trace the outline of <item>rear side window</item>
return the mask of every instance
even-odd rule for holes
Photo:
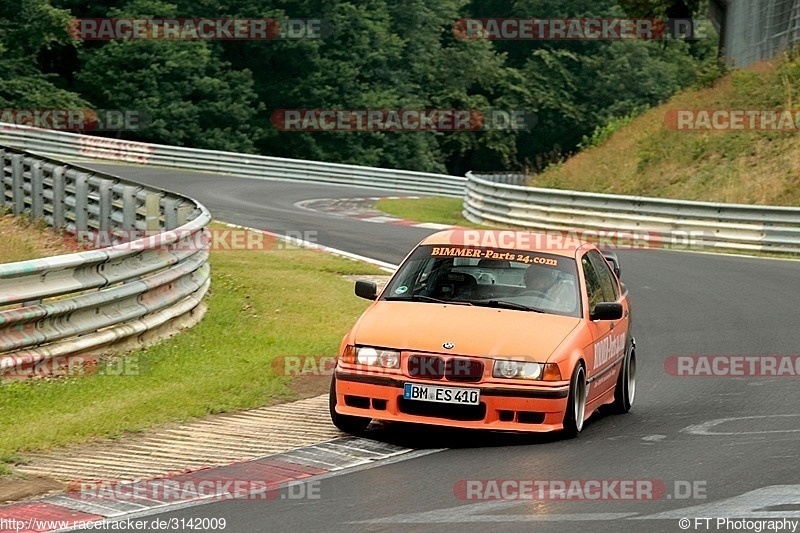
[[[598,251],[592,250],[587,254],[596,270],[605,302],[616,302],[619,296],[617,286],[614,280],[614,276],[606,261]]]
[[[595,267],[591,261],[588,254],[585,254],[581,260],[581,264],[586,282],[586,288],[590,313],[594,311],[596,305],[605,301],[603,291],[598,273]]]

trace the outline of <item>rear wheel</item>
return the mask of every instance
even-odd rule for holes
[[[635,345],[631,344],[623,363],[618,379],[615,390],[614,401],[612,405],[613,412],[620,414],[629,412],[634,401],[636,389],[636,364]]]
[[[567,409],[563,423],[565,436],[569,438],[577,437],[583,428],[584,422],[586,402],[586,386],[585,371],[582,365],[579,363],[573,372],[570,384]]]
[[[335,376],[332,377],[329,396],[329,409],[332,422],[338,429],[346,433],[357,435],[363,433],[372,420],[369,418],[338,414],[335,409],[337,404],[336,383]]]

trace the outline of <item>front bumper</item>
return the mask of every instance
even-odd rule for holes
[[[378,420],[430,424],[458,428],[529,432],[542,432],[562,430],[569,391],[569,383],[552,386],[527,385],[519,386],[433,381],[394,376],[353,373],[338,369],[335,374],[337,399],[336,411],[340,414],[370,418]],[[453,405],[403,399],[403,387],[406,382],[421,383],[462,388],[476,388],[480,390],[480,406]]]

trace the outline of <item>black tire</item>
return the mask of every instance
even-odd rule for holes
[[[332,422],[341,431],[349,434],[358,435],[364,432],[372,420],[369,418],[338,414],[335,409],[337,403],[336,386],[336,376],[332,377],[329,396],[329,409]]]
[[[622,366],[615,389],[614,397],[614,401],[610,408],[612,412],[618,414],[623,414],[629,412],[635,398],[636,386],[636,364],[635,345],[631,344],[626,352],[626,356],[623,361]]]
[[[563,423],[563,433],[566,438],[574,438],[578,436],[583,428],[584,422],[586,403],[586,395],[587,393],[585,371],[581,363],[578,363],[573,372],[570,382],[570,386],[568,398],[568,404]]]

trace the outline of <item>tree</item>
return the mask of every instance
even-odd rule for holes
[[[628,15],[633,17],[654,18],[689,18],[699,13],[702,6],[702,0],[619,0],[619,3]]]
[[[59,45],[72,46],[67,29],[70,16],[67,11],[53,8],[47,0],[22,0],[17,3],[0,3],[0,107],[18,109],[83,108],[87,107],[87,102],[75,93],[57,86],[55,77],[43,73],[37,58],[40,52]]]
[[[487,42],[457,40],[452,33],[453,22],[460,17],[464,0],[451,0],[435,3],[421,1],[371,0],[364,2],[332,2],[308,0],[292,3],[292,17],[324,18],[332,29],[332,34],[317,40],[257,42],[224,42],[225,57],[237,68],[256,63],[263,67],[254,71],[256,89],[265,107],[262,121],[266,124],[273,112],[285,109],[470,109],[485,110],[500,102],[500,97],[514,91],[522,91],[520,80],[516,84],[501,81],[517,74],[504,66],[504,58]],[[513,134],[494,132],[283,132],[270,128],[258,145],[260,151],[267,154],[439,172],[459,172],[473,164],[500,168],[514,163],[516,149]],[[258,2],[241,0],[230,5],[228,16],[270,16],[280,18],[287,14],[281,10],[258,10]]]
[[[15,55],[36,66],[37,49],[39,66],[61,75],[57,88],[74,90],[100,108],[139,110],[153,119],[146,129],[119,134],[138,140],[328,161],[461,174],[468,170],[489,170],[541,165],[572,150],[595,129],[665,100],[673,93],[696,82],[715,58],[713,47],[706,42],[586,41],[494,41],[465,39],[454,31],[454,23],[461,18],[602,18],[673,16],[682,9],[695,10],[701,0],[439,0],[225,0],[129,0],[117,9],[115,0],[52,0],[76,17],[251,17],[323,19],[329,31],[322,38],[236,41],[86,41],[75,54],[73,45],[57,40],[50,51],[41,44],[49,40],[42,31],[32,46],[21,39]],[[488,129],[462,132],[282,131],[269,121],[282,110],[468,110],[490,116],[492,111],[534,113],[538,121],[531,131]],[[45,0],[24,0],[31,6],[40,6],[17,21],[37,21],[57,19],[59,28],[70,13],[50,8]],[[24,77],[14,75],[16,101],[28,93]],[[40,72],[33,83],[42,87]]]
[[[101,108],[134,110],[149,119],[144,129],[129,132],[125,136],[138,140],[222,150],[252,152],[260,130],[253,120],[258,108],[251,72],[246,69],[231,69],[229,64],[219,59],[215,44],[204,41],[131,40],[108,42],[99,47],[82,49],[80,56],[82,65],[77,78],[83,93]],[[108,12],[109,17],[170,18],[178,17],[176,6],[156,0],[133,0],[122,9],[113,9]]]

